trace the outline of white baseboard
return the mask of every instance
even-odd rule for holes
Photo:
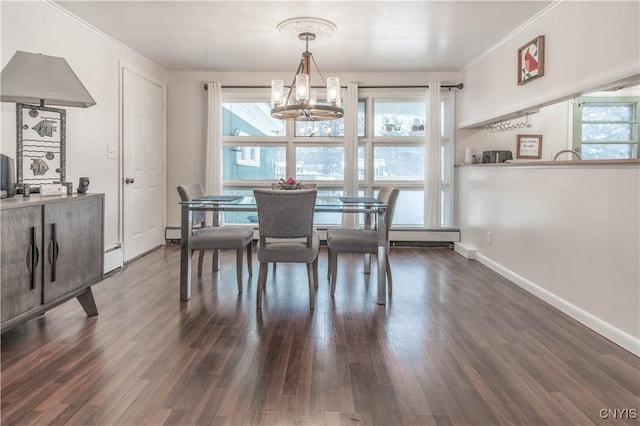
[[[617,328],[588,312],[563,299],[497,263],[485,256],[474,251],[474,257],[481,263],[507,279],[581,323],[621,347],[639,357],[640,357],[640,339],[637,338]]]
[[[459,254],[466,258],[471,260],[476,259],[476,253],[477,253],[476,249],[471,248],[462,244],[463,243],[455,242],[454,245],[454,251]]]
[[[119,268],[123,268],[123,252],[121,247],[116,247],[106,251],[104,257],[104,272],[105,274]]]

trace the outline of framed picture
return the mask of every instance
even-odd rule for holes
[[[540,159],[542,150],[542,135],[517,135],[517,153],[516,158],[529,159]]]
[[[17,117],[17,183],[30,183],[32,191],[39,192],[39,184],[60,184],[65,181],[65,136],[66,113],[65,109],[60,109],[17,103],[16,107]]]
[[[518,49],[518,85],[524,84],[544,75],[544,36],[539,36]]]

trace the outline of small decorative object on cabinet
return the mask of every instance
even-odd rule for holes
[[[90,181],[88,177],[80,177],[79,180],[78,187],[78,191],[77,189],[78,194],[87,194],[90,182]]]
[[[3,244],[0,253],[1,303],[1,333],[5,332],[69,299],[76,297],[88,316],[96,316],[98,312],[90,287],[103,279],[103,258],[104,194],[89,194],[81,197],[43,197],[39,195],[0,202],[0,230]]]

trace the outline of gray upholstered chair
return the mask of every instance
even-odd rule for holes
[[[378,235],[376,230],[340,228],[329,228],[327,232],[328,255],[329,259],[328,266],[328,275],[331,279],[331,295],[335,295],[335,291],[337,272],[337,258],[338,253],[350,253],[377,254]],[[377,198],[387,206],[385,214],[386,232],[386,238],[388,243],[389,233],[393,219],[394,211],[399,193],[399,189],[391,186],[383,186],[380,190]],[[392,278],[389,257],[387,254],[385,267],[388,281],[389,295],[392,291]],[[367,256],[365,267],[365,273],[369,273],[369,264],[370,258]]]
[[[302,184],[302,189],[315,189],[317,188],[317,184],[315,183],[304,183],[306,184]],[[271,189],[275,190],[279,190],[277,181],[276,183],[271,183]],[[276,267],[276,263],[273,263],[273,268],[275,272]]]
[[[257,309],[262,307],[262,295],[266,281],[268,263],[306,263],[308,276],[309,286],[310,310],[314,308],[315,289],[317,285],[317,267],[319,247],[319,237],[313,226],[314,216],[314,206],[317,194],[316,190],[266,190],[255,189],[254,194],[257,206],[259,225],[259,239],[257,247],[257,254],[260,265],[257,290]]]
[[[206,211],[192,211],[193,232],[191,239],[191,251],[199,250],[198,269],[198,276],[202,276],[202,267],[205,250],[213,250],[212,271],[219,269],[218,250],[223,249],[236,249],[237,284],[238,292],[242,292],[242,272],[243,252],[246,246],[247,254],[247,263],[249,276],[252,276],[252,247],[254,228],[250,225],[228,225],[219,227],[206,225]],[[201,184],[178,185],[177,189],[182,201],[191,201],[205,196]]]

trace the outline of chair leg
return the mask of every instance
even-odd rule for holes
[[[237,276],[237,280],[238,292],[242,294],[242,279],[243,271],[242,273],[243,265],[243,249],[237,249],[236,252],[236,262]]]
[[[310,310],[314,309],[315,290],[314,277],[313,266],[312,262],[307,264],[307,269],[309,284],[309,294],[310,306]]]
[[[364,256],[364,273],[366,274],[370,274],[371,262],[371,256],[369,253],[365,253]]]
[[[218,249],[214,249],[213,252],[212,267],[212,271],[218,271],[220,270],[219,259],[219,251]]]
[[[312,265],[313,265],[314,286],[316,288],[318,288],[319,284],[318,281],[318,259],[317,256]]]
[[[390,263],[388,254],[387,253],[386,262],[386,271],[388,282],[388,294],[391,295],[392,293],[393,286],[392,281],[392,276]]]
[[[330,279],[332,270],[331,269],[331,263],[330,261],[332,253],[330,249],[328,247],[328,253],[327,260],[328,258],[327,271],[327,279]]]
[[[261,261],[258,278],[257,293],[257,309],[261,309],[262,305],[262,293],[265,286],[267,273],[268,263],[262,263]]]
[[[252,242],[249,242],[247,246],[247,260],[248,272],[249,276],[252,276]]]
[[[330,266],[332,272],[331,277],[331,296],[333,297],[335,294],[336,283],[337,277],[337,260],[338,254],[334,252],[332,252],[329,261],[331,265],[331,268]]]
[[[199,252],[198,265],[198,271],[197,276],[200,277],[202,276],[202,268],[204,257],[205,252],[204,250],[200,250]]]

